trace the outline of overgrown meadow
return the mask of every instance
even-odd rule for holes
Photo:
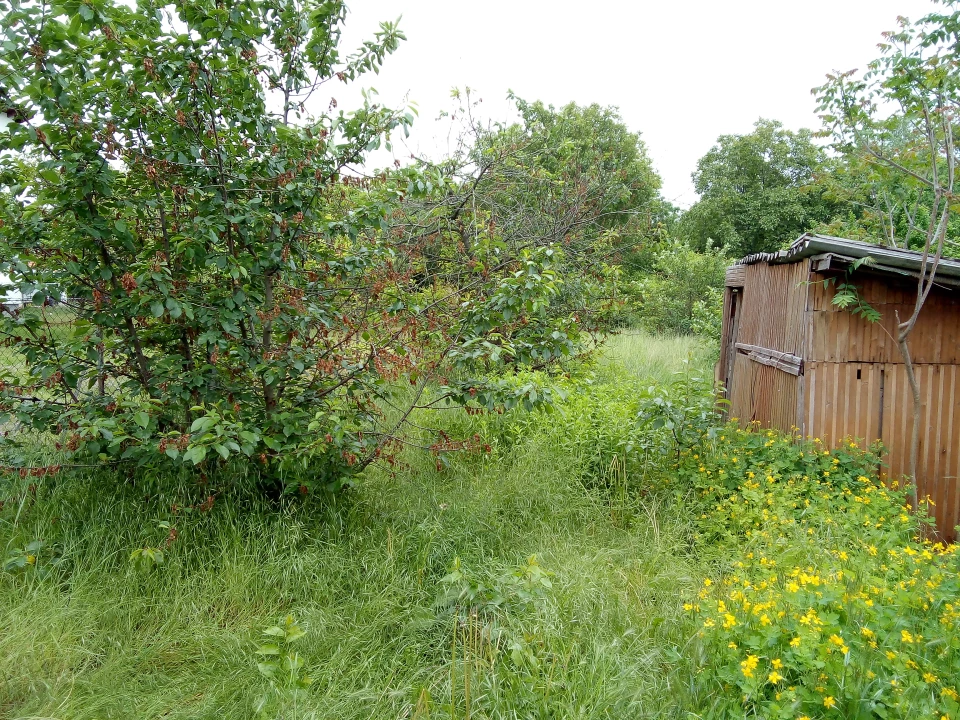
[[[564,397],[551,412],[447,413],[443,422],[450,434],[479,436],[478,451],[436,456],[411,450],[393,467],[373,467],[344,495],[267,500],[225,477],[171,491],[137,479],[119,484],[105,472],[5,480],[0,530],[7,556],[0,580],[0,652],[4,658],[0,703],[5,717],[111,718],[162,717],[381,718],[720,717],[956,717],[960,669],[958,555],[924,538],[918,517],[906,511],[902,489],[877,483],[877,457],[850,445],[835,452],[791,437],[716,425],[707,373],[712,354],[694,341],[631,334],[615,337],[600,361],[556,382]]]
[[[618,338],[605,361],[566,388],[568,397],[551,413],[468,414],[448,411],[443,424],[453,436],[478,434],[491,450],[449,455],[446,465],[427,452],[409,451],[395,468],[373,467],[352,490],[330,499],[308,497],[273,503],[230,483],[161,492],[144,480],[118,484],[107,472],[5,480],[1,538],[9,558],[0,579],[0,654],[3,658],[2,716],[87,718],[188,717],[548,717],[652,716],[693,679],[681,660],[690,635],[679,598],[696,593],[702,576],[683,517],[662,512],[667,496],[638,494],[634,468],[659,478],[660,457],[630,453],[631,473],[625,471],[619,426],[634,425],[640,382],[613,357],[626,356],[655,381],[669,383],[690,357],[699,371],[710,357],[690,341],[634,337]],[[263,631],[284,625],[288,615],[303,634],[287,646]]]
[[[485,121],[473,91],[453,91],[448,155],[371,170],[369,152],[393,149],[414,123],[416,106],[385,107],[367,89],[354,109],[313,95],[370,79],[406,39],[399,23],[386,22],[357,48],[342,47],[345,1],[155,2],[0,0],[0,77],[0,718],[98,720],[201,718],[479,720],[629,718],[811,720],[819,718],[960,720],[960,553],[942,544],[900,477],[883,482],[883,450],[848,437],[839,447],[726,419],[713,378],[727,265],[740,256],[780,249],[804,232],[828,232],[943,257],[960,255],[954,186],[960,98],[960,0],[888,35],[865,75],[833,74],[815,92],[829,149],[773,120],[759,120],[748,135],[721,135],[692,173],[699,200],[685,211],[667,201],[644,138],[611,106],[545,103],[509,95],[514,121]],[[934,277],[922,271],[914,314],[898,330],[902,352]],[[837,304],[868,318],[851,283]]]

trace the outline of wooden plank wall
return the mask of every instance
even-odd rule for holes
[[[845,438],[852,438],[864,445],[881,438],[887,451],[885,472],[889,478],[901,478],[908,470],[912,415],[912,398],[904,367],[901,363],[855,363],[813,362],[806,365],[806,397],[803,427],[804,434],[821,439],[828,446],[834,446]],[[942,535],[949,540],[957,539],[954,529],[960,522],[960,380],[960,365],[917,364],[915,368],[920,385],[923,404],[918,472],[918,490],[921,497],[929,495],[935,504],[930,510]]]
[[[736,419],[744,426],[756,421],[763,427],[773,427],[788,431],[797,426],[797,409],[800,387],[800,378],[777,368],[757,363],[749,359],[745,354],[738,352],[734,364],[734,380],[732,384],[731,402],[729,416]]]
[[[773,266],[762,263],[746,266],[738,336],[733,341],[801,356],[804,360],[803,374],[798,377],[752,361],[739,351],[735,356],[729,414],[745,424],[753,422],[787,431],[798,425],[802,434],[820,438],[828,447],[853,437],[865,445],[880,438],[887,449],[886,472],[890,478],[900,478],[907,473],[912,405],[909,387],[894,337],[897,312],[903,319],[911,314],[915,285],[895,279],[859,274],[856,278],[862,297],[882,314],[880,323],[870,323],[832,305],[835,288],[823,285],[824,275],[809,274],[809,261]],[[912,335],[910,345],[923,395],[923,432],[918,473],[920,497],[929,495],[935,504],[931,509],[941,535],[953,540],[960,520],[960,290],[937,289],[932,293]],[[725,307],[725,320],[729,322],[729,307]]]
[[[855,281],[864,300],[881,313],[881,321],[869,323],[847,311],[832,305],[836,287],[826,287],[823,282],[826,276],[814,273],[811,277],[810,292],[811,329],[803,356],[810,361],[900,363],[900,354],[895,341],[897,312],[903,321],[912,314],[916,288],[915,284],[893,281],[888,278],[856,274]],[[910,338],[911,355],[916,363],[960,364],[960,290],[935,288],[927,300]]]
[[[806,335],[804,321],[807,304],[809,265],[810,261],[805,259],[799,262],[779,265],[760,263],[746,266],[742,314],[738,342],[802,356],[803,346]]]
[[[722,319],[722,326],[720,348],[720,356],[715,366],[715,382],[722,382],[726,379],[727,361],[727,351],[730,341],[730,334],[732,331],[732,319],[731,315],[733,296],[733,292],[728,285],[724,290],[723,298]]]
[[[808,320],[810,327],[804,354],[806,358],[803,432],[832,445],[849,436],[868,443],[881,438],[888,452],[886,459],[888,477],[901,478],[908,470],[912,414],[912,397],[895,338],[898,312],[901,320],[911,315],[917,286],[912,282],[857,273],[855,280],[862,298],[881,313],[881,321],[872,324],[832,305],[835,288],[823,284],[824,275],[811,275]],[[923,412],[917,488],[921,497],[929,495],[935,504],[931,509],[941,534],[948,539],[956,539],[955,528],[960,521],[960,357],[960,290],[937,288],[930,294],[909,341],[922,396]]]
[[[744,284],[746,269],[747,266],[743,265],[734,265],[727,268],[725,272],[725,285],[728,287],[742,287]]]
[[[804,321],[808,289],[806,282],[809,272],[809,260],[779,266],[762,263],[746,266],[738,335],[733,341],[774,351],[800,355],[806,336]],[[742,352],[737,352],[733,370],[732,388],[728,415],[744,424],[758,422],[764,427],[775,427],[786,431],[799,426],[798,409],[803,389],[803,379],[779,369],[754,362]]]

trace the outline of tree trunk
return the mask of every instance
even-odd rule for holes
[[[908,496],[914,511],[918,506],[918,480],[917,469],[918,461],[922,402],[920,388],[916,376],[905,334],[901,333],[898,336],[898,346],[903,359],[906,372],[912,395],[912,426],[908,469],[911,483]]]

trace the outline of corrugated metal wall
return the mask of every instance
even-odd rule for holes
[[[901,359],[896,343],[897,313],[903,321],[912,315],[917,286],[893,281],[889,277],[857,276],[856,282],[861,297],[881,313],[881,321],[869,324],[850,312],[832,305],[836,289],[823,283],[824,276],[813,274],[811,278],[809,303],[811,330],[803,356],[810,361],[847,362],[851,361],[899,363]],[[960,364],[960,291],[935,289],[928,298],[910,338],[911,355],[915,363]]]
[[[770,265],[762,263],[747,266],[744,287],[744,295],[738,342],[802,356],[805,331],[804,315],[807,307],[809,259],[790,264]]]
[[[746,266],[738,335],[733,341],[797,355],[801,352],[805,337],[804,317],[808,291],[807,283],[809,260],[795,263],[771,266],[763,263]],[[741,352],[736,352],[728,397],[731,402],[728,416],[737,418],[744,424],[757,420],[765,426],[779,427],[788,430],[794,426],[799,427],[798,415],[802,389],[802,378],[750,360]]]
[[[881,313],[881,321],[872,324],[832,305],[836,289],[821,282],[824,276],[811,276],[809,321],[811,329],[806,348],[804,432],[832,444],[849,435],[867,443],[880,438],[888,451],[886,473],[893,479],[908,473],[913,404],[911,392],[896,340],[897,315],[904,320],[912,313],[916,287],[908,279],[901,282],[884,276],[856,275],[856,283],[861,297]],[[936,288],[929,297],[908,340],[922,397],[921,437],[918,464],[918,495],[929,496],[935,504],[930,509],[943,536],[955,539],[954,529],[960,522],[960,371],[960,291]]]
[[[729,417],[738,419],[743,426],[755,421],[766,427],[773,427],[789,430],[794,426],[799,427],[797,416],[801,379],[776,368],[760,364],[749,359],[742,353],[737,353],[735,357],[730,402]]]

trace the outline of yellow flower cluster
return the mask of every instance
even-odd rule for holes
[[[798,442],[795,437],[730,428],[718,448],[699,452],[698,466],[690,475],[698,492],[697,541],[730,557],[728,572],[704,584],[695,602],[687,602],[683,608],[698,618],[698,638],[712,659],[702,671],[716,676],[717,687],[737,687],[727,714],[804,718],[838,712],[867,716],[873,712],[863,703],[886,709],[886,717],[930,717],[960,720],[960,601],[960,558],[955,547],[939,544],[921,534],[921,518],[904,509],[905,490],[875,478],[876,458],[851,441],[834,450]],[[697,484],[697,477],[716,476],[719,463],[728,470],[726,479]]]

